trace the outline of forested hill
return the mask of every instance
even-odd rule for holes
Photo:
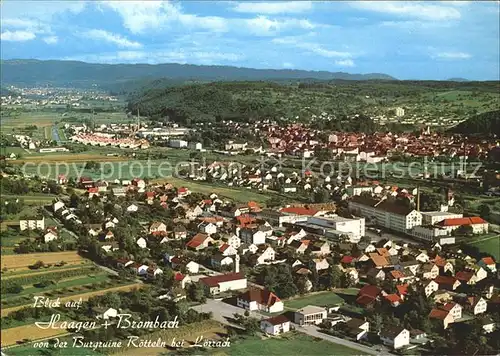
[[[0,62],[2,67],[1,76],[2,83],[16,85],[26,85],[49,84],[61,86],[78,84],[82,86],[88,86],[94,84],[106,84],[148,78],[152,79],[165,78],[176,80],[228,81],[245,80],[313,79],[330,80],[336,79],[353,80],[368,80],[372,79],[387,80],[395,80],[390,75],[376,73],[370,74],[352,74],[340,72],[293,70],[256,69],[224,66],[210,66],[169,63],[152,65],[146,64],[98,64],[73,61],[47,60],[4,60]]]
[[[450,131],[454,133],[469,134],[481,134],[486,135],[493,134],[500,135],[500,110],[496,110],[483,113],[475,116],[469,119],[450,129]]]

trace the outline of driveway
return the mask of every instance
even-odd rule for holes
[[[296,330],[304,333],[313,337],[321,338],[321,339],[338,344],[360,351],[364,355],[390,355],[390,353],[376,350],[367,346],[363,345],[347,340],[337,337],[319,332],[316,326],[300,326],[296,324],[293,324]]]
[[[231,321],[235,317],[232,315],[236,313],[240,314],[244,314],[245,309],[232,305],[226,303],[220,300],[211,299],[207,299],[205,304],[193,306],[192,309],[198,312],[205,312],[203,313],[212,312],[213,316],[211,317],[218,322],[235,327],[241,328],[242,327],[236,324]],[[250,312],[250,316],[254,317],[258,319],[262,319],[264,317],[262,315],[255,312]]]

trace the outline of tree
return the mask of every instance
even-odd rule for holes
[[[330,266],[328,273],[328,283],[327,287],[330,288],[337,288],[341,286],[342,277],[343,275],[341,271],[337,265],[332,265],[334,266]]]
[[[314,203],[326,203],[330,201],[331,200],[330,196],[330,192],[326,189],[320,188],[322,189],[318,189],[313,195],[313,199]]]
[[[5,288],[5,292],[9,294],[18,294],[22,292],[23,291],[23,287],[19,284],[16,283],[16,284],[11,285]]]
[[[478,210],[480,215],[483,219],[488,220],[490,219],[491,209],[489,205],[483,204],[481,205],[480,205]]]

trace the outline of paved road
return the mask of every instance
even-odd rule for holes
[[[223,324],[229,325],[233,327],[242,328],[242,327],[238,325],[231,322],[230,320],[235,317],[232,315],[236,313],[240,314],[244,314],[245,310],[241,308],[226,303],[220,300],[208,299],[205,304],[197,305],[190,308],[198,312],[205,312],[203,313],[212,312],[213,315],[212,318],[217,321]],[[260,319],[264,317],[256,312],[250,312],[250,316]]]
[[[347,340],[337,337],[330,335],[325,334],[318,331],[317,327],[313,326],[305,326],[301,327],[296,324],[293,324],[298,332],[302,332],[311,336],[320,338],[324,340],[345,346],[354,349],[358,350],[364,354],[371,355],[391,355],[388,353],[381,352],[369,347]]]

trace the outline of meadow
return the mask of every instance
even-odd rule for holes
[[[278,338],[269,338],[265,339],[255,338],[248,338],[231,344],[231,348],[227,351],[223,350],[224,354],[229,356],[243,356],[266,355],[270,356],[277,355],[360,355],[359,351],[337,344],[323,340],[314,338],[304,334],[294,332],[283,335]]]

